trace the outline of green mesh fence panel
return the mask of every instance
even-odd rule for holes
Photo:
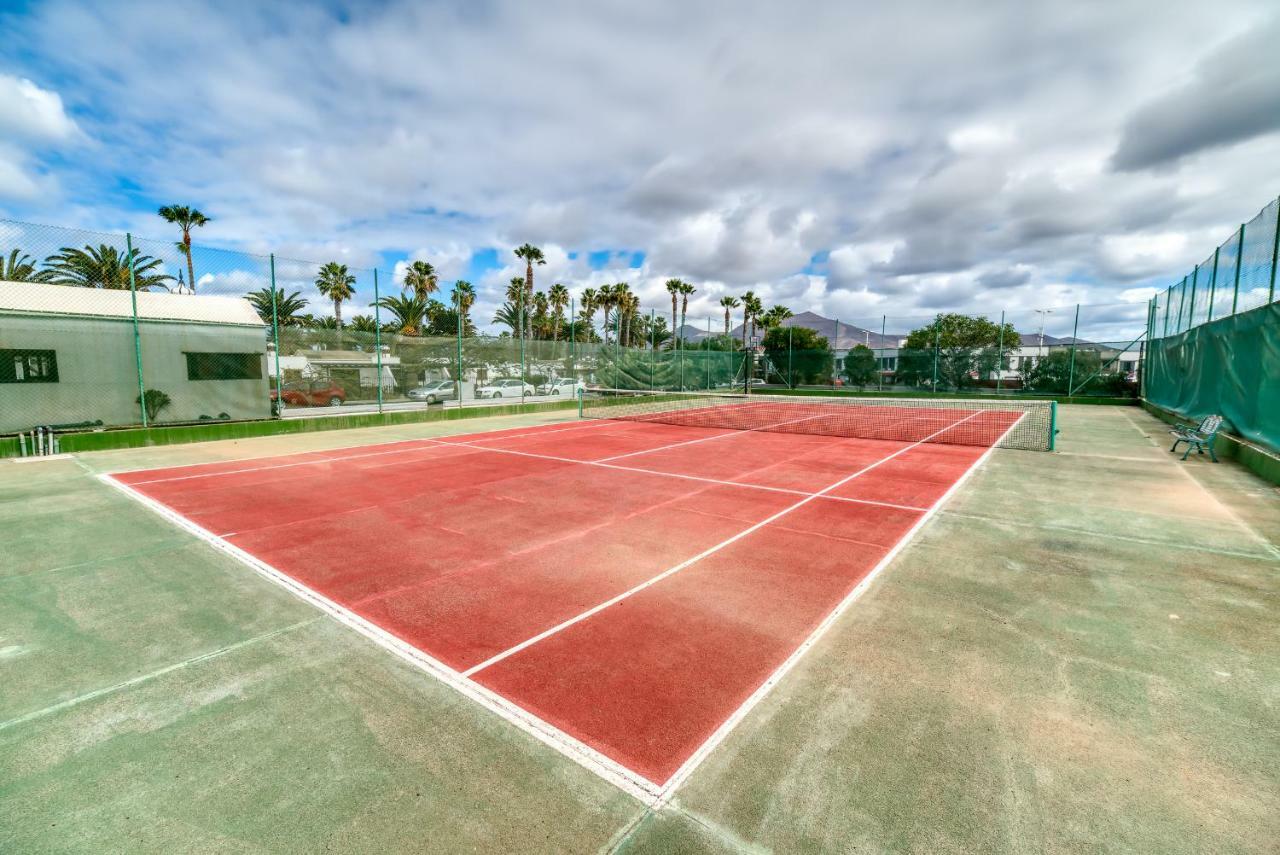
[[[1265,305],[1271,300],[1272,266],[1274,258],[1277,229],[1277,215],[1280,211],[1280,201],[1275,201],[1262,210],[1255,218],[1245,225],[1245,238],[1240,261],[1240,278],[1236,311],[1243,312]]]
[[[1183,334],[1159,339],[1151,344],[1146,365],[1145,398],[1194,422],[1210,414],[1221,414],[1228,420],[1231,431],[1274,450],[1280,450],[1280,376],[1280,303],[1273,303],[1196,327]]]

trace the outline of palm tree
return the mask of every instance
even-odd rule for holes
[[[610,316],[610,310],[614,305],[613,286],[608,284],[603,284],[597,291],[595,301],[595,305],[601,309],[603,313],[603,342],[606,347],[609,343]]]
[[[687,306],[689,296],[697,291],[692,284],[682,281],[679,288],[679,292],[681,297],[681,318],[680,316],[681,347],[684,347],[683,338],[683,330],[686,324]]]
[[[301,312],[307,305],[307,301],[301,297],[300,290],[287,295],[281,290],[275,292],[275,316],[279,326],[298,326],[301,322]],[[273,314],[272,299],[273,293],[271,288],[263,288],[245,295],[264,322],[271,323]]]
[[[616,321],[616,328],[619,345],[629,345],[629,315],[631,311],[632,294],[628,282],[618,282],[611,288],[611,302],[615,309]]]
[[[525,296],[523,305],[527,306],[531,303],[534,289],[534,282],[533,265],[545,265],[546,261],[542,252],[539,248],[527,243],[514,250],[515,255],[526,262],[526,274],[524,282]],[[526,311],[525,323],[526,327],[526,338],[532,338],[532,330],[531,319]]]
[[[34,259],[17,249],[13,249],[7,259],[0,255],[0,281],[25,282],[47,282],[52,274],[47,270],[38,270]]]
[[[671,321],[673,336],[673,350],[677,343],[679,330],[676,324],[678,299],[681,287],[684,283],[678,278],[667,279],[665,287],[671,297],[672,313]]]
[[[521,320],[519,308],[513,302],[509,301],[503,304],[496,312],[491,322],[508,326],[512,331],[513,336],[519,334],[523,328]]]
[[[724,335],[727,341],[729,337],[731,320],[730,315],[731,310],[736,308],[741,304],[737,298],[730,295],[721,298],[719,304],[724,310]]]
[[[595,289],[588,288],[583,291],[580,313],[586,321],[589,327],[593,328],[593,320],[594,314],[598,306],[599,294]]]
[[[357,278],[349,272],[347,266],[334,262],[328,262],[321,267],[317,278],[314,283],[322,296],[332,300],[334,305],[334,315],[337,328],[342,329],[341,303],[352,298],[355,292],[354,287]]]
[[[189,206],[175,205],[167,205],[158,209],[158,213],[166,222],[178,225],[182,232],[182,238],[176,245],[186,258],[188,278],[188,285],[193,295],[195,291],[195,281],[192,258],[191,228],[202,227],[212,220],[198,210]]]
[[[794,315],[788,307],[777,305],[770,308],[761,318],[762,323],[765,328],[779,327],[784,321]]]
[[[361,314],[352,318],[350,328],[356,332],[372,334],[376,333],[378,329],[377,322],[374,316],[366,314]]]
[[[549,290],[548,300],[554,315],[554,325],[552,335],[553,341],[557,340],[563,319],[563,312],[570,302],[569,292],[562,284],[556,283]]]
[[[117,290],[129,290],[131,286],[130,277],[130,265],[133,270],[133,277],[137,290],[168,289],[166,283],[174,278],[154,271],[161,265],[161,260],[134,252],[132,266],[127,253],[121,253],[115,248],[102,243],[97,248],[86,245],[83,250],[65,247],[45,261],[49,275],[48,281],[56,284]]]
[[[456,280],[454,291],[454,304],[459,316],[459,323],[464,334],[468,334],[468,330],[470,326],[469,312],[476,300],[476,293],[471,283],[465,280]]]
[[[428,301],[415,293],[405,296],[396,296],[390,295],[379,300],[377,305],[391,314],[392,324],[400,334],[408,336],[417,336],[422,334],[425,321],[429,311]]]
[[[745,352],[747,348],[748,327],[752,324],[752,334],[754,337],[754,330],[753,326],[754,318],[754,312],[758,311],[761,304],[753,291],[748,291],[743,295],[742,302],[743,314],[742,347]]]
[[[434,267],[428,262],[419,260],[411,263],[406,269],[403,282],[404,289],[410,290],[417,296],[424,300],[438,290],[438,278]]]

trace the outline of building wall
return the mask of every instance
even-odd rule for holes
[[[53,350],[56,355],[58,378],[57,383],[0,383],[0,433],[22,432],[34,426],[100,421],[106,426],[139,424],[141,420],[132,322],[120,319],[0,314],[0,349]],[[270,417],[270,409],[264,328],[258,327],[151,321],[140,322],[145,388],[163,391],[173,402],[160,412],[155,422],[196,421],[202,416],[217,418],[222,412],[234,419]],[[247,380],[189,380],[185,352],[260,353],[262,378]]]

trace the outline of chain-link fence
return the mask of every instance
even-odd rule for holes
[[[927,393],[1131,394],[1140,356],[1139,337],[1146,320],[1142,303],[1050,308],[1024,312],[833,319],[806,312],[790,318],[767,314],[743,326],[741,310],[694,318],[666,306],[646,308],[625,289],[587,302],[561,289],[558,300],[512,293],[493,319],[476,317],[474,289],[447,285],[416,291],[384,270],[229,251],[160,240],[0,221],[0,434],[17,434],[38,426],[60,430],[279,418],[498,403],[564,401],[593,388],[686,391],[766,387],[800,390],[811,387]],[[1249,242],[1242,257],[1253,259],[1258,253]]]
[[[1280,260],[1280,199],[1268,205],[1178,282],[1156,295],[1151,302],[1148,327],[1151,340],[1177,335],[1203,324],[1268,305],[1276,300],[1277,265]]]

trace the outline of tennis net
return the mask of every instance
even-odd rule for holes
[[[639,421],[708,428],[820,435],[911,442],[925,442],[1036,450],[1052,450],[1056,407],[1052,401],[1013,400],[900,398],[842,396],[820,397],[730,393],[681,393],[602,389],[589,391],[581,400],[582,417]]]

